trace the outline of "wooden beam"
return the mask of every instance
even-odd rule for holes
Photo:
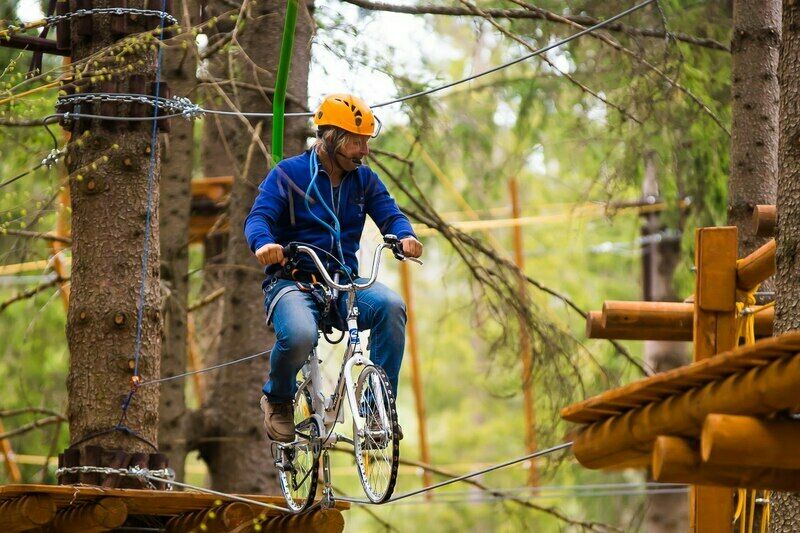
[[[669,483],[690,483],[708,486],[749,488],[788,491],[800,491],[800,471],[789,469],[774,469],[743,466],[735,468],[707,464],[703,462],[696,441],[670,436],[658,436],[654,445],[652,463],[652,470],[655,481]],[[732,516],[726,516],[726,521],[730,520]]]
[[[775,273],[775,265],[776,243],[774,239],[772,239],[749,255],[737,262],[737,287],[741,290],[751,290],[759,284],[770,277]]]
[[[283,515],[266,519],[262,524],[262,530],[277,533],[286,533],[304,531],[304,532],[325,533],[341,533],[344,528],[344,519],[341,513],[335,509],[325,509],[310,513]]]
[[[66,507],[59,510],[52,522],[49,530],[67,533],[98,533],[122,526],[127,519],[128,511],[127,507],[121,499],[112,497],[106,497],[95,501],[73,506]]]
[[[22,531],[42,526],[50,522],[55,514],[56,510],[56,504],[52,497],[42,494],[33,494],[18,497],[0,502],[0,531]]]
[[[591,338],[629,340],[650,340],[693,341],[693,318],[694,312],[692,303],[669,303],[667,308],[663,302],[615,302],[604,302],[604,310],[609,303],[614,309],[609,315],[599,311],[591,311],[587,317],[586,326],[586,337]],[[756,337],[760,338],[773,336],[774,308],[767,308],[755,315],[755,325]],[[664,309],[663,313],[658,309]]]
[[[754,209],[752,218],[753,228],[757,236],[762,237],[771,237],[775,235],[775,231],[777,218],[776,205],[757,205]]]
[[[800,440],[800,422],[792,420],[767,420],[744,416],[716,414],[710,414],[706,418],[701,431],[701,457],[704,462],[715,465],[735,467],[742,466],[767,468],[800,469],[800,454],[796,453],[797,444]],[[800,478],[800,470],[796,473]]]

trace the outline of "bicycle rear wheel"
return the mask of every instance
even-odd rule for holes
[[[358,378],[356,386],[357,413],[353,413],[354,423],[354,453],[360,479],[366,495],[372,503],[383,503],[391,497],[396,483],[399,461],[399,429],[394,399],[388,379],[382,368],[375,366],[368,366],[363,369]],[[356,420],[360,421],[364,430],[359,431]]]
[[[309,391],[305,389],[296,396],[294,415],[296,429],[295,444],[283,446],[279,452],[282,456],[278,470],[279,483],[287,503],[292,511],[300,512],[308,508],[314,501],[318,482],[319,468],[320,429],[315,418],[311,417],[313,411]]]

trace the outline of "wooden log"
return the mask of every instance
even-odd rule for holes
[[[737,276],[736,283],[738,289],[747,291],[752,289],[775,273],[775,265],[776,243],[774,238],[749,255],[737,262]]]
[[[668,308],[663,308],[663,315],[657,306],[648,306],[653,303],[664,304],[656,302],[627,302],[609,301],[604,303],[604,310],[610,304],[613,310],[606,315],[599,311],[591,311],[587,317],[586,334],[588,338],[631,340],[654,340],[691,341],[693,337],[693,303],[670,303]],[[774,316],[774,308],[767,308],[755,315],[755,325],[756,337],[760,338],[772,336]],[[663,317],[659,323],[659,315]]]
[[[21,531],[42,526],[50,522],[55,514],[57,505],[52,497],[41,494],[33,494],[11,499],[0,502],[0,531],[8,532]]]
[[[692,332],[691,328],[684,330],[673,328],[666,324],[657,327],[623,326],[603,326],[603,316],[601,311],[590,311],[587,317],[586,328],[586,337],[591,338],[635,340],[657,340],[688,341],[692,340]]]
[[[666,434],[698,438],[705,418],[712,413],[724,413],[750,415],[766,415],[788,409],[797,409],[800,405],[797,391],[800,386],[800,355],[777,359],[770,363],[733,374],[726,378],[713,381],[703,386],[670,396],[665,399],[589,425],[574,437],[573,453],[581,464],[588,468],[605,468],[614,466],[613,458],[619,453],[632,449],[641,451],[654,441],[657,436]]]
[[[704,464],[695,441],[671,436],[659,436],[655,442],[653,452],[652,470],[655,481],[670,483],[690,483],[700,485],[790,491],[794,492],[800,490],[800,476],[796,470],[784,469],[749,467],[744,466],[736,467]]]
[[[753,211],[752,221],[754,230],[757,236],[762,237],[771,237],[775,235],[775,231],[777,218],[776,205],[757,205]]]
[[[671,329],[691,331],[693,318],[693,305],[681,302],[625,301],[607,301],[603,303],[602,314],[602,326],[606,328],[610,327],[621,327],[625,326],[647,328],[658,328],[667,326]]]
[[[96,533],[106,531],[121,526],[126,521],[128,514],[128,509],[126,505],[120,498],[106,497],[95,501],[63,508],[57,513],[48,530],[57,533]]]
[[[166,525],[166,532],[171,533],[181,533],[187,531],[203,531],[207,533],[219,533],[228,532],[246,523],[251,523],[257,514],[253,507],[242,502],[233,502],[221,506],[203,510],[181,514],[170,519]]]
[[[701,431],[701,457],[704,462],[719,466],[738,466],[789,469],[800,469],[800,457],[796,452],[797,444],[800,440],[800,422],[791,420],[765,420],[752,417],[734,415],[710,414],[706,418]],[[800,478],[800,470],[796,473]]]
[[[262,530],[277,533],[341,533],[344,528],[344,520],[340,512],[335,509],[326,509],[310,513],[285,515],[272,517],[265,520],[262,524]]]

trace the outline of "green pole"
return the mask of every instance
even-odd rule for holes
[[[291,61],[297,14],[297,0],[288,0],[283,33],[279,63],[273,100],[272,155],[275,164],[282,159],[283,154],[285,102],[289,69]]]

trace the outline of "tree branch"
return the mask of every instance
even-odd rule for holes
[[[3,440],[23,434],[44,426],[56,423],[60,424],[66,420],[66,418],[60,415],[58,416],[53,416],[37,420],[14,429],[0,434],[0,440]]]
[[[432,5],[396,5],[385,2],[378,2],[366,0],[342,0],[346,2],[371,11],[382,11],[414,15],[427,14],[453,16],[472,16],[471,11],[466,8]],[[694,45],[721,51],[730,52],[729,47],[713,39],[699,37],[678,33],[668,33],[663,30],[647,28],[639,28],[619,23],[612,23],[605,27],[606,30],[624,33],[628,35],[652,38],[664,39],[670,36],[679,41]],[[486,13],[494,18],[546,20],[550,22],[565,23],[563,19],[586,26],[592,26],[602,21],[593,17],[581,15],[566,15],[562,17],[543,9],[530,7],[530,9],[484,9]]]
[[[215,301],[225,293],[225,287],[220,287],[205,296],[197,302],[191,305],[187,309],[187,313],[193,312]]]
[[[539,57],[555,70],[581,90],[604,103],[606,105],[616,110],[625,117],[630,119],[639,124],[643,124],[641,120],[631,114],[623,108],[611,102],[588,87],[569,73],[564,71],[556,66],[545,54],[541,54]],[[493,17],[485,10],[480,9],[471,2],[467,0],[459,0],[471,10],[473,14],[485,18],[494,27],[504,35],[520,44],[532,52],[536,49],[517,35],[511,32],[495,21]]]
[[[0,236],[5,235],[10,235],[31,238],[37,238],[53,242],[59,242],[68,245],[72,245],[72,240],[67,237],[63,237],[43,232],[37,232],[4,228],[5,229],[0,229]]]
[[[63,278],[58,276],[51,280],[26,291],[20,293],[3,302],[0,302],[0,313],[12,304],[25,299],[32,297],[41,292],[53,286],[69,280],[69,278]]]

